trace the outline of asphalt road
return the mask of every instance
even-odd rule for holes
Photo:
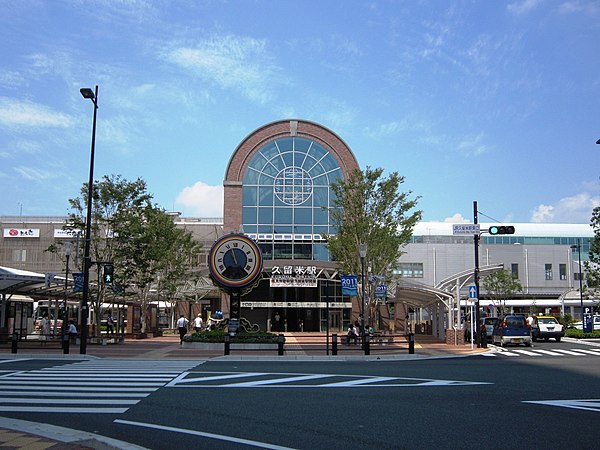
[[[289,361],[223,362],[210,361],[173,372],[155,388],[125,408],[123,413],[101,412],[108,404],[97,404],[97,413],[76,413],[77,406],[71,406],[72,412],[11,412],[9,407],[0,415],[58,425],[98,433],[153,449],[223,449],[252,448],[343,449],[407,449],[450,448],[525,449],[564,446],[571,448],[597,448],[600,435],[597,425],[600,409],[600,351],[596,354],[581,344],[542,342],[534,345],[533,349],[556,353],[560,350],[575,353],[508,356],[504,354],[412,361],[383,361],[293,362]],[[31,376],[55,365],[68,369],[72,364],[38,360],[1,364],[0,390],[9,373],[19,370]],[[123,383],[107,374],[115,369],[97,367],[91,372],[99,381],[90,382],[101,392]],[[64,385],[78,389],[75,375],[70,381],[67,370]],[[106,402],[126,395],[134,382],[120,394],[109,395]],[[20,402],[17,396],[9,399],[13,408]],[[53,402],[53,398],[38,397],[41,402]],[[581,354],[571,351],[578,348],[589,351]],[[147,376],[149,371],[139,367]]]

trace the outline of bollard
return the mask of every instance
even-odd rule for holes
[[[415,353],[414,348],[415,342],[414,333],[409,333],[408,337],[409,349],[409,354],[413,354]]]
[[[366,333],[364,338],[365,340],[364,351],[365,349],[365,355],[370,355],[370,337],[368,333]]]
[[[279,334],[278,337],[278,356],[283,356],[284,354],[284,347],[285,337],[283,334]]]
[[[68,333],[64,333],[62,337],[63,343],[63,354],[69,354],[69,352],[70,338]]]
[[[332,354],[333,356],[337,356],[338,352],[338,346],[337,335],[338,334],[334,333],[332,335]]]
[[[14,332],[12,338],[12,342],[11,353],[17,354],[18,344],[19,334],[18,332]]]
[[[230,337],[227,333],[224,337],[224,355],[230,355]]]

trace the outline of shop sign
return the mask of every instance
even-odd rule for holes
[[[316,266],[297,266],[287,265],[285,266],[274,266],[271,270],[270,283],[270,287],[317,287],[317,270]]]
[[[77,230],[71,229],[67,230],[63,229],[54,229],[54,238],[71,238],[76,237],[79,233],[79,235],[83,235],[83,234],[82,230]]]
[[[326,302],[285,302],[253,301],[242,301],[240,305],[244,308],[325,308],[329,305],[329,308],[351,308],[352,306],[351,302],[329,302],[329,304]]]
[[[40,229],[22,228],[5,228],[3,231],[3,236],[6,238],[40,238]]]

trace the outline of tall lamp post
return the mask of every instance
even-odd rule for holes
[[[85,234],[84,261],[84,275],[81,305],[81,322],[80,345],[80,354],[86,354],[88,333],[88,325],[89,307],[88,303],[89,291],[89,272],[91,264],[90,250],[91,242],[91,227],[92,215],[94,159],[95,149],[96,121],[98,105],[98,87],[96,84],[95,92],[88,88],[81,88],[80,91],[82,96],[86,99],[90,99],[94,106],[91,147],[89,176],[87,202],[87,210]]]
[[[367,309],[365,291],[365,261],[367,250],[367,244],[359,244],[359,254],[361,262],[361,273],[362,295],[361,307],[362,313],[362,340],[363,348],[365,348],[366,326],[366,319]]]
[[[577,238],[577,245],[572,245],[571,248],[573,249],[578,248],[578,255],[579,277],[579,281],[580,301],[582,329],[584,325],[583,322],[584,318],[583,299],[583,287],[582,276],[581,255],[581,238]]]

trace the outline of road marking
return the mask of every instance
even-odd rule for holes
[[[591,411],[596,412],[600,412],[600,399],[584,399],[582,400],[561,400],[539,401],[523,401],[523,403],[527,403],[544,405],[551,406],[561,407]]]
[[[520,354],[522,354],[530,356],[542,356],[541,354],[533,352],[533,351],[517,349],[514,350],[514,351]]]
[[[548,350],[536,349],[535,351],[539,353],[541,353],[552,356],[563,356],[563,354],[553,351]]]
[[[182,372],[198,365],[196,361],[143,361],[103,360],[98,362],[92,361],[85,361],[40,369],[14,372],[7,376],[0,377],[0,412],[74,413],[100,413],[121,414],[140,401],[166,384]]]
[[[566,354],[568,355],[581,356],[584,354],[576,352],[575,351],[560,349],[553,349],[554,351]]]
[[[247,445],[266,449],[279,450],[294,450],[288,447],[287,447],[270,444],[252,440],[216,434],[193,430],[147,423],[116,419],[114,423],[141,427],[178,433],[186,434],[224,441],[231,442],[238,444]]]
[[[164,387],[181,388],[349,388],[372,387],[407,387],[460,386],[490,384],[486,382],[475,382],[455,380],[446,380],[356,375],[336,374],[315,374],[281,373],[229,372],[225,373],[205,372],[184,372]],[[246,381],[229,382],[229,381],[246,378]],[[302,382],[320,380],[322,381],[308,384]]]

